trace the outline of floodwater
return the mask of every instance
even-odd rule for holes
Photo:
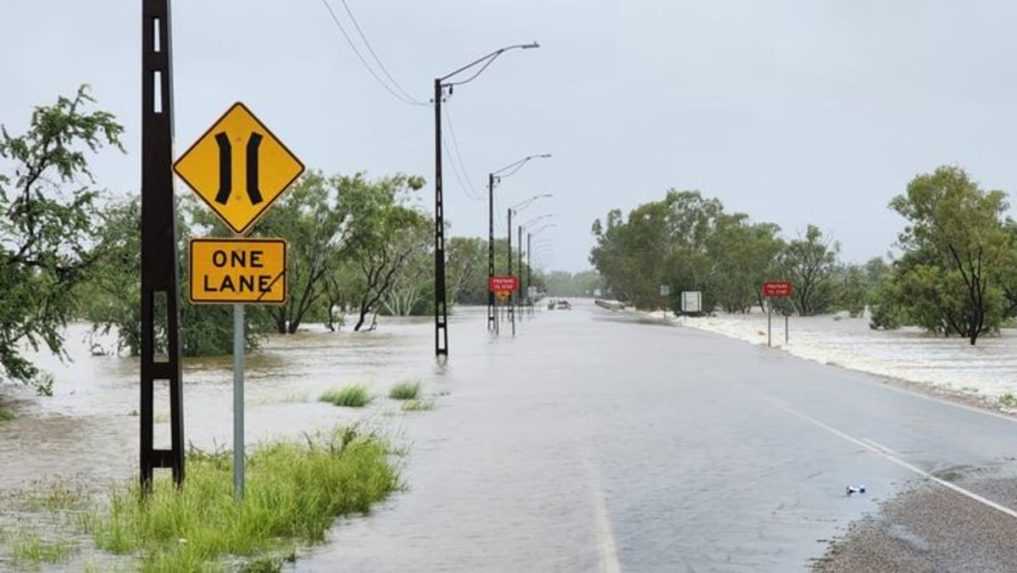
[[[1004,394],[1017,394],[1017,331],[1011,328],[1003,329],[1000,334],[981,336],[976,346],[971,346],[966,338],[931,335],[916,327],[908,327],[887,331],[871,330],[868,317],[850,318],[843,315],[824,315],[811,317],[791,317],[789,323],[790,344],[785,344],[785,322],[783,317],[773,316],[772,343],[796,356],[826,364],[833,364],[878,375],[896,378],[994,401]],[[712,317],[671,319],[676,323],[722,334],[755,344],[766,344],[767,318],[761,311],[750,314],[722,314]]]
[[[378,332],[330,334],[316,324],[297,336],[275,337],[248,361],[247,406],[248,442],[287,437],[361,419],[409,450],[399,461],[408,490],[394,495],[370,514],[337,521],[327,544],[301,549],[292,571],[509,571],[793,571],[806,569],[847,526],[905,488],[915,473],[874,454],[845,435],[877,440],[929,473],[952,467],[1001,468],[1010,463],[1013,423],[886,388],[866,375],[833,368],[695,329],[675,327],[579,302],[572,311],[541,311],[520,321],[517,335],[488,336],[482,309],[460,309],[450,324],[450,361],[442,367],[433,360],[433,325],[428,319],[382,320]],[[46,363],[56,378],[56,396],[46,399],[23,398],[17,419],[0,427],[0,489],[17,488],[43,476],[74,476],[98,484],[131,476],[137,460],[137,361],[127,358],[89,356],[84,326],[71,329],[74,364]],[[186,439],[201,448],[231,447],[231,379],[229,358],[187,362],[184,378]],[[365,383],[378,398],[364,410],[339,409],[316,401],[322,391],[349,383]],[[420,380],[425,397],[436,401],[432,411],[405,412],[385,396],[391,384]],[[868,496],[844,496],[845,483],[867,483]],[[157,439],[168,440],[168,424],[158,423]]]

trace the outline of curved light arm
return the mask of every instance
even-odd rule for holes
[[[498,181],[506,177],[513,175],[532,159],[541,158],[550,158],[551,154],[548,153],[544,154],[529,155],[498,170],[492,172],[491,174]],[[511,169],[509,173],[502,175],[502,173]]]
[[[510,208],[513,211],[517,213],[527,207],[535,201],[542,198],[548,198],[552,197],[552,194],[539,194],[541,195],[536,195]]]
[[[528,44],[518,44],[505,47],[495,51],[472,62],[446,75],[439,78],[439,82],[445,85],[461,85],[470,82],[478,76],[498,57],[507,51],[515,49],[531,49],[540,47],[536,41]],[[481,68],[471,76],[465,80],[455,82],[451,82],[446,84],[446,80],[473,67],[482,64]]]
[[[550,217],[554,217],[554,214],[545,214],[533,218],[526,222],[521,224],[522,227],[527,228],[531,227],[533,224]]]
[[[545,230],[556,227],[558,226],[554,223],[548,223],[543,225],[537,229],[530,231],[530,236],[535,236]]]

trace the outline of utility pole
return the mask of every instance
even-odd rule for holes
[[[495,270],[494,221],[494,206],[493,197],[494,187],[501,182],[504,177],[508,177],[516,173],[531,160],[539,158],[550,158],[552,154],[547,153],[536,155],[529,155],[489,174],[489,278],[494,276]],[[488,327],[490,331],[493,322],[495,331],[498,332],[498,310],[494,293],[489,292],[488,305]],[[510,247],[509,251],[510,265],[511,267],[511,234],[509,230],[509,238]],[[511,228],[511,212],[509,218],[509,229]]]
[[[521,281],[523,272],[522,259],[523,252],[522,245],[522,232],[523,228],[521,224],[517,227],[518,231],[518,245],[517,249],[518,263],[518,267],[520,275],[520,286],[519,290],[520,294],[520,302],[522,303],[525,299],[522,298],[525,292]]]
[[[489,256],[488,274],[489,280],[495,275],[495,268],[494,225],[494,206],[493,197],[495,180],[495,176],[492,172],[489,176]],[[489,287],[488,292],[487,326],[489,331],[494,330],[496,326],[495,306],[496,302],[494,293]]]
[[[171,468],[174,481],[179,487],[184,481],[184,448],[182,394],[182,379],[179,344],[178,279],[172,158],[173,122],[171,28],[169,0],[144,0],[142,6],[142,140],[141,155],[141,346],[140,369],[140,475],[142,491],[150,491],[154,468]],[[169,450],[154,448],[154,385],[155,381],[167,381],[169,388],[171,445]],[[156,361],[155,340],[155,312],[163,313],[160,318],[165,320],[166,356]]]
[[[443,95],[442,78],[436,78],[434,82],[435,140],[435,291],[434,299],[435,323],[435,356],[439,357],[448,355],[448,341],[446,291],[445,251],[444,230],[442,164],[441,104]]]
[[[531,246],[532,234],[528,232],[527,235],[527,247],[526,251],[527,261],[527,273],[526,286],[527,284],[526,297],[527,303],[532,314],[533,308],[533,302],[531,298],[529,290],[532,284],[532,269]]]
[[[511,231],[512,223],[512,209],[508,208],[508,215],[507,242],[508,246],[507,250],[508,270],[507,275],[512,277],[512,235]],[[509,316],[512,326],[512,334],[515,335],[515,325],[514,302],[514,292],[510,292],[509,297],[509,303],[508,310]]]
[[[435,357],[448,356],[448,336],[444,226],[442,172],[441,104],[446,87],[450,96],[454,86],[469,83],[481,74],[494,60],[507,51],[515,49],[527,49],[538,48],[540,44],[533,43],[511,45],[494,51],[470,63],[434,80],[434,95],[433,100],[435,116],[435,282]],[[450,81],[453,77],[477,66],[481,68],[463,81]]]

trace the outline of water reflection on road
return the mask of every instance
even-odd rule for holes
[[[408,490],[392,497],[370,516],[340,520],[326,545],[304,549],[294,567],[298,571],[783,571],[804,569],[846,525],[902,489],[913,474],[789,412],[794,409],[857,436],[890,445],[928,472],[948,463],[983,467],[1002,462],[1013,423],[884,389],[867,376],[832,368],[696,330],[666,326],[582,303],[572,311],[543,311],[521,321],[517,335],[488,336],[482,309],[459,309],[450,326],[451,360],[441,367],[433,359],[433,325],[428,319],[384,320],[378,332],[329,334],[318,325],[296,336],[275,337],[249,361],[247,429],[250,443],[362,419],[390,435],[410,453],[400,459]],[[137,453],[137,361],[128,358],[88,357],[87,345],[75,343],[73,365],[47,364],[56,376],[56,397],[21,405],[21,417],[0,427],[0,488],[12,488],[44,475],[80,475],[96,483],[133,474]],[[229,359],[189,361],[185,369],[187,439],[200,447],[229,446],[231,390]],[[321,391],[350,383],[365,383],[377,398],[364,410],[341,409],[316,401]],[[433,411],[404,412],[385,394],[394,383],[417,380],[436,405]],[[845,497],[844,486],[856,479],[868,484],[872,495]],[[157,440],[168,441],[168,424],[158,423]],[[77,327],[70,337],[80,340],[86,331]],[[970,436],[999,438],[974,443]]]

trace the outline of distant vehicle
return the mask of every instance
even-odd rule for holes
[[[558,301],[557,305],[557,309],[562,310],[571,310],[571,305],[567,300],[563,299],[562,299]]]

